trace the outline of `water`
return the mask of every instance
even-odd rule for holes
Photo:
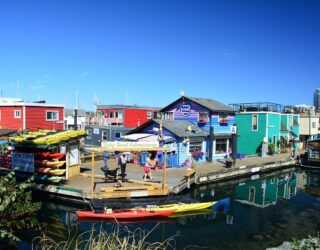
[[[294,169],[288,169],[282,171],[259,176],[255,175],[244,179],[222,183],[196,187],[189,192],[192,197],[200,201],[209,201],[230,198],[229,205],[227,211],[212,212],[212,213],[165,219],[158,221],[151,221],[126,224],[130,229],[141,228],[150,230],[155,228],[148,240],[150,242],[161,241],[175,235],[177,249],[201,249],[262,249],[279,245],[284,241],[290,241],[294,238],[299,239],[305,238],[309,235],[317,235],[320,224],[320,172],[311,173],[298,171]],[[68,226],[77,220],[73,211],[80,208],[70,204],[54,201],[46,201],[39,215],[39,219],[46,229],[46,234],[58,241],[67,239]],[[32,238],[39,235],[38,231],[18,232],[22,240],[18,248],[30,250]],[[79,233],[88,231],[93,227],[98,228],[102,227],[107,230],[111,230],[113,224],[105,222],[80,222]]]

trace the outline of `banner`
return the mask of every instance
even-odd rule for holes
[[[119,141],[115,141],[109,142],[111,141],[101,142],[102,147],[107,148],[123,149],[130,148],[134,149],[137,148],[152,148],[159,147],[159,142],[133,142]]]

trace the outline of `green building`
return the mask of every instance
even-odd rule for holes
[[[243,104],[232,104],[234,109],[238,110],[235,121],[238,129],[238,143],[237,147],[238,153],[249,155],[254,154],[260,155],[262,151],[262,144],[267,144],[265,145],[274,144],[274,152],[279,152],[280,148],[287,146],[292,139],[299,137],[299,115],[295,114],[287,113],[282,112],[281,105],[272,103],[247,103]]]

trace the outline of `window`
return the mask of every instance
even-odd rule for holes
[[[122,134],[121,132],[116,132],[115,135],[115,139],[120,139]]]
[[[174,113],[172,112],[165,112],[165,119],[168,120],[174,120]]]
[[[299,125],[299,117],[298,116],[294,116],[293,121],[293,125]]]
[[[147,112],[147,119],[151,119],[152,117],[152,112]]]
[[[312,128],[316,128],[316,122],[312,122]]]
[[[216,145],[215,154],[223,154],[227,153],[227,139],[216,139]]]
[[[252,129],[253,131],[257,131],[258,129],[258,115],[257,114],[253,114],[252,117]]]
[[[109,116],[111,118],[113,118],[113,112],[111,110]]]
[[[199,123],[204,123],[208,122],[209,119],[207,118],[209,117],[208,112],[199,112]]]
[[[49,121],[57,121],[58,119],[58,112],[56,111],[47,111],[46,114],[46,120]]]
[[[228,114],[226,113],[219,113],[219,123],[228,123]]]
[[[108,131],[102,131],[102,141],[108,141]]]
[[[14,118],[21,118],[21,111],[19,110],[14,110]]]
[[[87,139],[91,139],[92,137],[91,138],[91,133],[92,131],[91,130],[87,130],[87,134],[86,137]]]

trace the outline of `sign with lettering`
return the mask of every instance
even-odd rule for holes
[[[102,147],[108,148],[112,148],[119,149],[119,150],[123,148],[150,148],[159,147],[159,142],[133,142],[119,141],[115,141],[109,142],[111,141],[106,141],[101,143],[102,145]]]
[[[79,149],[77,145],[74,145],[69,147],[69,166],[79,165],[77,164],[81,163],[79,161]]]
[[[191,111],[191,107],[190,103],[186,102],[182,102],[181,106],[180,107],[180,111],[181,115],[186,117],[190,115]]]
[[[99,128],[93,128],[93,134],[99,134],[100,130],[99,132]]]
[[[13,153],[12,156],[12,168],[18,170],[18,171],[31,172],[35,172],[34,159],[34,154],[22,153]]]

